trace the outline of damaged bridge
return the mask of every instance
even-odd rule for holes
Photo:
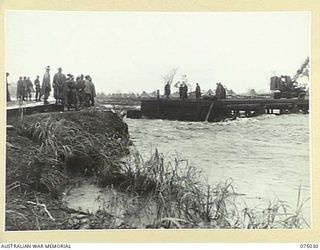
[[[199,99],[201,100],[189,99],[184,100],[176,99],[158,99],[146,99],[141,101],[141,110],[128,110],[127,115],[128,118],[140,118],[163,119],[187,121],[207,121],[211,122],[220,121],[227,118],[244,117],[250,117],[265,114],[277,114],[300,113],[298,112],[308,113],[309,109],[309,99],[255,99],[251,98],[245,99],[240,98],[234,99],[226,99],[220,100],[212,98],[213,99]]]

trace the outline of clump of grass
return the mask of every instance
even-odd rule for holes
[[[58,118],[48,116],[39,121],[28,120],[23,123],[20,129],[20,134],[28,137],[39,145],[35,149],[34,162],[28,162],[36,169],[35,174],[30,174],[49,190],[52,190],[55,186],[59,186],[65,178],[66,171],[91,175],[103,171],[113,171],[114,161],[120,155],[124,155],[126,146],[117,138],[113,137],[108,134],[93,134],[82,127],[82,124],[78,124],[71,120]]]
[[[124,181],[118,186],[123,190],[128,190],[141,196],[151,196],[155,205],[155,218],[153,227],[227,227],[228,223],[225,219],[227,212],[226,208],[228,202],[228,198],[235,194],[230,181],[220,184],[215,187],[208,185],[204,185],[201,176],[201,172],[187,161],[180,159],[175,159],[173,163],[165,161],[163,156],[157,150],[148,161],[144,161],[138,152],[133,151],[131,155],[126,162],[121,165],[121,175],[125,176]]]
[[[308,202],[309,198],[307,199],[301,200],[301,186],[298,191],[297,204],[296,208],[286,202],[279,199],[274,200],[273,202],[269,201],[264,207],[260,208],[253,209],[245,208],[241,211],[241,219],[234,226],[238,228],[255,229],[290,229],[309,228],[310,226],[304,217],[302,210],[306,203]]]

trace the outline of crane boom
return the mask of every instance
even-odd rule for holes
[[[295,75],[293,76],[292,81],[293,82],[295,82],[298,78],[303,72],[308,65],[309,63],[309,56],[297,71]]]

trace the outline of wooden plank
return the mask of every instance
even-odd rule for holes
[[[64,106],[62,105],[50,104],[46,104],[48,105],[29,106],[25,106],[22,108],[13,108],[7,109],[7,117],[12,117],[17,116],[17,117],[21,115],[21,112],[23,112],[23,115],[29,115],[38,113],[55,112],[64,111]]]

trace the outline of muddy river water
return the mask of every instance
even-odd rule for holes
[[[299,114],[277,116],[273,115],[266,115],[253,118],[243,118],[233,121],[215,123],[195,122],[185,122],[158,120],[141,120],[127,119],[131,138],[139,151],[146,157],[156,148],[165,155],[173,157],[179,155],[190,160],[190,162],[202,170],[207,177],[209,183],[214,185],[231,177],[234,185],[239,193],[244,193],[248,199],[264,198],[272,200],[277,197],[292,204],[296,204],[300,183],[303,197],[310,197],[310,191],[309,115]]]
[[[244,195],[245,202],[252,208],[263,201],[272,201],[279,198],[286,201],[293,206],[297,204],[298,190],[301,185],[301,198],[305,199],[311,196],[310,189],[310,145],[309,115],[299,114],[289,115],[266,115],[254,118],[243,118],[232,121],[215,123],[169,121],[165,120],[129,119],[125,120],[129,127],[130,136],[136,148],[147,159],[156,148],[168,158],[178,157],[188,159],[190,163],[201,169],[209,184],[214,185],[220,182],[224,182],[228,179],[232,179],[236,192]],[[69,196],[68,203],[74,206],[80,205],[86,207],[96,204],[91,210],[95,210],[100,206],[97,197],[90,196],[86,190],[95,187],[91,186],[79,191],[73,190],[74,195]],[[306,218],[310,221],[311,216],[309,200],[303,209]],[[111,197],[108,191],[98,190],[100,194],[107,193],[106,197]]]

